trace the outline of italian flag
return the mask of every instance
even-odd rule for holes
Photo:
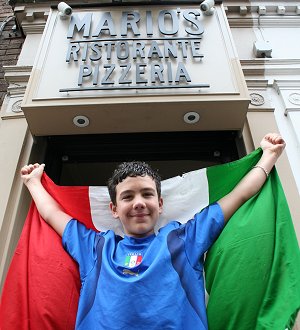
[[[300,278],[299,274],[300,258],[298,245],[287,204],[275,168],[260,192],[241,207],[233,216],[207,255],[205,264],[206,288],[209,295],[207,309],[209,329],[216,330],[277,330],[292,329],[300,304]],[[74,329],[80,287],[80,283],[77,265],[62,248],[61,239],[40,217],[34,204],[32,202],[24,228],[9,270],[2,294],[0,313],[0,329],[5,330],[35,330],[48,329],[63,330]],[[230,191],[257,162],[261,154],[259,149],[240,160],[231,163],[191,172],[162,182],[162,193],[164,200],[164,213],[159,221],[158,228],[174,218],[184,223],[205,206],[219,199]],[[100,231],[111,229],[122,235],[122,229],[118,221],[112,218],[108,207],[109,199],[106,187],[65,187],[56,185],[44,174],[43,185],[67,213],[84,223],[87,227]]]

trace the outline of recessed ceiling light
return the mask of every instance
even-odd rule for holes
[[[89,125],[89,119],[85,116],[80,115],[75,117],[74,116],[73,121],[74,125],[78,127],[85,127]]]
[[[200,118],[199,114],[196,112],[188,112],[184,115],[183,119],[185,120],[183,121],[189,124],[194,124],[198,122]]]

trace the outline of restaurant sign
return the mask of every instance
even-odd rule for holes
[[[178,6],[159,6],[134,7],[126,6],[74,9],[71,17],[63,18],[57,10],[52,10],[47,23],[22,107],[30,122],[33,109],[53,107],[52,114],[62,106],[64,110],[69,107],[82,109],[90,103],[89,109],[108,109],[117,103],[125,102],[129,117],[134,105],[157,102],[163,106],[167,101],[170,105],[174,101],[173,111],[187,102],[191,105],[189,110],[201,109],[200,102],[238,101],[243,103],[243,117],[246,111],[249,101],[242,72],[235,52],[224,10],[218,5],[213,16],[204,16],[199,6]],[[166,130],[175,130],[174,126]]]
[[[194,84],[184,62],[201,62],[203,55],[200,51],[201,39],[205,29],[197,18],[201,15],[199,10],[170,10],[160,10],[155,18],[151,10],[145,10],[142,17],[140,11],[120,11],[117,16],[117,24],[110,11],[104,12],[93,20],[94,13],[86,13],[81,18],[79,14],[72,15],[69,26],[67,36],[69,41],[66,57],[66,63],[79,62],[77,86],[81,86],[80,90],[91,90],[91,86],[85,84],[91,84],[93,89],[105,89],[109,86],[118,89],[124,89],[191,87],[198,88],[209,87],[209,84]],[[78,88],[66,88],[59,91],[70,91],[79,90]]]

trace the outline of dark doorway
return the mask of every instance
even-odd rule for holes
[[[123,161],[142,160],[147,162],[157,169],[163,179],[182,174],[182,173],[201,168],[232,161],[238,159],[245,154],[244,143],[238,131],[225,131],[217,132],[167,132],[145,133],[86,135],[62,136],[52,136],[46,137],[47,148],[45,160],[47,174],[59,185],[105,185],[108,178],[117,164]]]

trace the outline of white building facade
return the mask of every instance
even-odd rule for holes
[[[62,17],[57,9],[57,3],[38,1],[33,3],[18,1],[14,6],[15,16],[26,37],[17,65],[5,67],[5,77],[9,85],[7,94],[1,109],[0,134],[1,155],[0,190],[0,267],[1,287],[25,220],[30,198],[19,177],[19,171],[22,165],[33,161],[42,162],[55,156],[48,150],[52,140],[72,145],[71,139],[85,148],[84,139],[97,139],[96,136],[120,134],[150,134],[152,138],[161,133],[177,134],[200,132],[205,139],[212,141],[213,131],[217,144],[222,132],[231,132],[236,155],[231,158],[226,154],[222,161],[234,159],[254,150],[267,132],[279,132],[287,142],[286,150],[277,167],[290,208],[298,240],[300,239],[300,78],[300,3],[296,1],[231,1],[217,2],[212,15],[205,15],[200,9],[200,4],[195,2],[161,2],[157,4],[110,2],[97,4],[88,0],[83,5],[70,1],[73,11],[70,17]],[[68,165],[60,165],[60,183],[70,183],[67,178]],[[205,166],[215,163],[209,159],[202,159]],[[59,158],[63,163],[71,156],[67,154]],[[215,152],[213,143],[208,146],[208,151]],[[75,166],[69,165],[70,170],[76,176]],[[139,12],[138,17],[127,12]],[[169,42],[162,45],[161,37]],[[59,169],[53,165],[53,174]],[[181,165],[177,158],[178,172]],[[66,143],[63,137],[69,137]]]

